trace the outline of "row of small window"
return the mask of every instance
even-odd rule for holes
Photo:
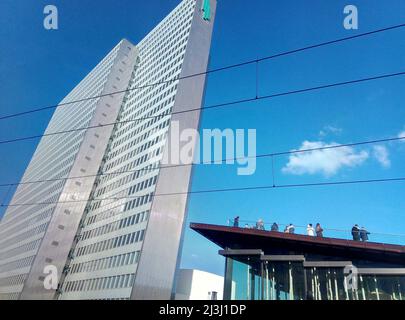
[[[0,224],[0,227],[8,227],[13,226],[17,223],[19,223],[24,220],[29,218],[35,214],[41,212],[50,208],[54,209],[55,204],[37,204],[39,205],[31,206],[26,206],[31,208],[30,209],[30,210],[23,215],[18,218],[12,220],[6,221],[5,220],[9,215],[15,215],[19,213],[16,213],[12,214],[11,212],[7,211],[6,212],[7,216],[4,216],[4,217]],[[17,208],[17,206],[15,207],[11,207],[13,208]]]
[[[122,213],[122,201],[118,202],[116,205],[117,201],[113,201],[105,205],[103,205],[104,210],[95,214],[87,216],[86,226],[90,225],[90,224],[110,218],[117,215],[118,214]]]
[[[22,284],[25,280],[27,276],[27,274],[20,274],[18,275],[11,276],[4,278],[0,279],[0,287],[2,287],[13,286]]]
[[[9,250],[4,252],[0,253],[0,260],[3,259],[12,257],[18,255],[22,253],[36,249],[41,241],[41,239],[37,239],[28,243]]]
[[[106,170],[108,170],[113,167],[115,167],[120,164],[132,158],[146,150],[150,148],[164,138],[162,137],[164,136],[158,137],[151,141],[148,141],[142,145],[125,154],[118,158],[113,161],[109,162],[106,166]]]
[[[92,117],[98,101],[91,100],[73,104],[69,110],[66,109],[62,112],[50,122],[50,127],[53,127],[52,131],[68,130],[69,128],[76,127],[84,127],[88,125]],[[39,157],[43,157],[50,153],[56,151],[53,149],[66,145],[73,145],[77,143],[84,134],[83,132],[74,132],[76,131],[62,135],[47,137],[52,139],[45,140],[49,149],[39,155]],[[93,94],[89,90],[86,94],[88,95]],[[40,161],[45,159],[38,158]],[[102,87],[98,88],[102,90]],[[98,93],[101,90],[97,90]],[[48,143],[52,141],[52,144]]]
[[[170,33],[178,29],[180,23],[184,21],[184,18],[188,15],[193,14],[195,2],[195,0],[193,0],[188,3],[186,1],[173,11],[165,18],[163,23],[158,27],[148,34],[146,38],[138,45],[148,52],[153,50],[156,46],[156,45],[162,41],[162,38],[165,34]],[[190,5],[187,9],[186,5]]]
[[[50,123],[48,129],[47,127],[48,132],[57,130],[66,129],[72,125],[72,121],[82,120],[88,116],[88,112],[94,110],[98,100],[84,100],[86,101],[77,102],[71,105],[71,108],[67,109],[61,109],[63,108],[56,109],[55,114]],[[99,93],[103,88],[104,83],[105,79],[95,83],[96,89],[91,88],[88,86],[82,96]],[[69,96],[69,101],[73,101],[81,99],[80,95],[77,90],[73,90],[66,96],[64,100]],[[61,137],[57,137],[56,141],[60,141]]]
[[[79,85],[83,85],[79,90],[75,89],[73,91],[73,97],[70,98],[70,101],[80,100],[89,95],[99,95],[103,89],[107,79],[109,79],[106,77],[110,74],[112,63],[110,63],[107,68],[104,68],[98,71],[98,73],[94,73],[95,71],[91,72],[86,78],[85,77]],[[76,111],[82,111],[83,109],[83,100],[77,104],[77,107],[73,108]],[[89,101],[84,101],[85,103]]]
[[[7,224],[1,224],[1,228],[0,237],[4,238],[6,232],[9,233],[13,233],[21,229],[22,228],[21,224],[28,225],[32,225],[40,221],[48,218],[52,215],[53,209],[54,208],[47,208],[44,212],[38,211],[38,208],[36,208],[36,212],[37,214],[31,218],[29,217],[31,216],[25,217],[17,221],[14,221],[14,223],[12,227]],[[7,229],[7,227],[11,227],[12,228]]]
[[[146,175],[152,174],[153,172],[157,170],[159,164],[159,160],[155,160],[157,161],[152,162],[147,165],[132,173],[117,179],[117,177],[122,176],[122,174],[112,175],[114,174],[106,175],[102,176],[98,185],[102,185],[101,189],[105,189],[102,193],[108,192],[117,188],[120,188],[125,185],[137,179],[141,178]]]
[[[147,114],[142,114],[142,118],[152,117],[154,118],[144,122],[140,126],[138,121],[133,121],[125,128],[126,130],[125,135],[120,138],[117,137],[114,141],[112,148],[114,151],[117,147],[121,147],[125,143],[132,142],[132,146],[136,145],[144,140],[147,133],[153,129],[153,124],[169,120],[167,119],[161,119],[170,114],[167,110],[163,110],[164,107],[169,104],[174,102],[174,96],[173,96],[163,102],[164,106],[157,106],[158,109],[163,112],[156,114],[155,109],[147,111]],[[130,117],[125,117],[123,121],[129,121],[132,119],[138,119],[137,114],[135,114]],[[139,135],[142,131],[146,131],[143,135]],[[146,106],[144,106],[141,111],[146,110]],[[136,137],[136,140],[131,138]]]
[[[53,124],[53,119],[50,124],[54,127],[53,131],[67,130],[73,127],[87,127],[92,119],[96,105],[96,101],[90,102],[88,106],[80,105],[83,103],[71,105],[78,111],[72,115],[70,112],[62,114],[61,118],[57,124]],[[53,152],[55,158],[59,156],[57,152],[61,150],[66,151],[62,148],[65,146],[69,146],[76,145],[82,141],[85,132],[75,131],[62,135],[56,136],[52,136],[47,142],[46,147],[44,152],[41,152],[40,156],[43,158],[47,157],[51,159],[53,157],[49,154]],[[43,159],[39,158],[40,163],[43,163]]]
[[[133,175],[134,174],[130,173],[124,176],[122,176],[123,174],[121,173],[115,174],[117,175],[110,174],[102,176],[98,183],[97,194],[99,190],[103,190],[98,194],[105,194],[105,193],[115,189],[133,181]],[[117,178],[117,177],[122,177],[118,179]]]
[[[132,186],[127,188],[123,189],[117,193],[113,194],[110,198],[112,199],[116,198],[117,199],[112,202],[107,202],[109,203],[101,205],[106,200],[100,199],[93,201],[89,208],[89,211],[94,211],[100,208],[104,208],[108,206],[108,211],[111,207],[111,203],[115,203],[119,201],[132,194],[129,193]],[[157,176],[146,180],[144,180],[135,185],[135,188],[139,188],[136,190],[141,191],[155,184],[157,180]],[[150,157],[155,156],[161,151],[160,149],[156,149],[145,155],[146,157]],[[120,206],[120,203],[118,203],[116,207]],[[150,171],[153,169],[147,169],[144,171],[148,170]],[[147,202],[142,202],[141,205],[145,203]]]
[[[59,181],[54,181],[50,184],[48,183],[44,188],[44,184],[30,184],[29,190],[24,190],[18,191],[17,196],[19,199],[14,201],[19,203],[38,202],[55,202],[59,197],[59,193],[65,181],[61,180]],[[51,163],[49,164],[50,168],[49,171],[39,170],[38,173],[38,178],[34,178],[31,180],[41,179],[45,176],[49,179],[53,179],[60,171],[64,171],[68,168],[70,168],[74,160],[74,156],[77,150],[67,150],[72,152],[63,154],[64,158],[66,158],[67,154],[72,155],[67,159],[58,165],[55,161],[53,168]],[[22,209],[18,211],[18,214],[14,215],[14,218],[20,216],[26,212],[31,208],[28,205],[26,210]],[[45,196],[49,196],[51,194],[55,195],[54,196],[45,200]],[[49,160],[44,162],[49,163]]]
[[[145,189],[150,187],[156,183],[157,179],[157,175],[155,176],[150,178],[142,181],[128,188],[122,190],[118,193],[117,193],[112,196],[121,199],[125,197],[125,196],[129,196],[135,193],[136,192],[141,191]],[[101,206],[101,201],[97,201],[92,205],[92,209],[97,209]],[[112,185],[112,183],[107,190],[106,186],[105,188],[104,186],[104,192],[108,192]],[[156,171],[155,169],[149,168],[151,169],[146,169],[143,171],[152,171],[152,170]],[[98,193],[98,195],[104,194],[103,193],[103,192]],[[118,186],[121,187],[123,186]]]
[[[102,241],[89,245],[78,248],[77,252],[77,256],[81,256],[89,254],[96,253],[107,250],[127,245],[134,243],[143,241],[145,232],[145,230],[140,230],[133,233],[128,234],[117,237]]]
[[[147,83],[152,83],[161,82],[157,79],[163,79],[168,71],[172,69],[175,64],[183,60],[184,55],[186,47],[185,42],[187,41],[188,35],[185,35],[183,39],[171,47],[166,46],[165,51],[158,55],[153,59],[149,65],[144,60],[137,71],[136,76],[132,85],[141,87]],[[155,91],[156,86],[152,86],[150,91]],[[141,51],[141,62],[144,56]],[[180,60],[175,60],[181,57]],[[151,59],[148,56],[147,59]],[[131,98],[133,96],[128,96]],[[140,93],[136,94],[139,95]]]
[[[20,203],[32,202],[36,203],[37,202],[52,203],[56,201],[58,199],[60,195],[60,191],[61,191],[64,184],[64,181],[58,181],[56,184],[49,186],[46,188],[39,188],[39,192],[34,192],[33,191],[34,195],[25,201],[23,199]],[[72,164],[73,162],[73,157],[71,160]]]
[[[183,55],[184,58],[185,46],[181,46],[187,41],[188,37],[190,28],[187,28],[174,42],[168,43],[163,47],[161,52],[154,52],[152,56],[147,56],[141,51],[141,58],[142,63],[137,76],[136,81],[139,87],[143,83],[153,83],[159,77],[166,73],[170,68],[164,68],[170,65],[170,63],[175,61],[179,57]]]
[[[105,188],[104,193],[120,188],[125,185],[131,183],[137,179],[141,179],[143,176],[152,174],[153,172],[157,170],[159,163],[160,159],[156,159],[155,161],[151,161],[146,165],[138,169],[140,170],[134,170],[134,172],[129,174],[123,177],[122,174],[123,170],[117,169],[117,174],[111,174],[105,175],[101,177],[99,183],[98,181],[99,188]],[[96,208],[92,205],[98,201],[94,201],[88,210],[93,210]],[[118,179],[117,177],[122,177]]]
[[[149,141],[134,149],[130,152],[126,154],[120,158],[118,158],[120,162],[120,163],[129,159],[130,158],[131,158],[137,154],[141,153],[146,150],[150,148],[154,145],[162,140],[163,140],[163,135],[159,135],[161,136],[157,136],[153,139],[148,139]],[[145,135],[145,141],[150,135],[150,131],[152,131],[152,127],[151,130],[143,135]]]
[[[6,293],[0,293],[0,300],[18,300],[20,294],[19,290],[18,292]]]
[[[20,239],[25,240],[25,237],[20,237],[20,234],[27,234],[28,238],[30,235],[30,230],[31,230],[40,223],[47,223],[52,213],[48,211],[43,212],[43,219],[40,220],[35,217],[31,219],[22,222],[18,221],[14,221],[16,226],[14,226],[3,233],[0,237],[2,244],[0,245],[0,249],[3,250],[9,245],[14,245],[20,241],[15,241],[15,239]],[[34,212],[27,216],[29,218]],[[45,217],[47,219],[44,221]],[[36,232],[33,233],[36,234]],[[18,219],[21,220],[23,219]]]
[[[31,180],[48,177],[71,163],[75,153],[79,150],[80,144],[83,139],[84,133],[75,131],[67,134],[59,142],[55,136],[47,137],[47,141],[42,140],[37,150],[39,156],[34,156],[33,160],[28,169],[29,171],[35,173],[29,179]],[[80,124],[72,123],[73,128],[74,127]],[[61,128],[57,129],[61,131]]]
[[[10,244],[14,244],[21,241],[40,233],[45,231],[46,229],[47,223],[45,223],[43,224],[38,226],[32,229],[18,235],[18,236],[10,238],[8,238],[8,240],[0,242],[1,247],[4,248],[10,245]]]
[[[131,226],[135,224],[141,223],[147,220],[148,216],[144,213],[146,212],[142,212],[113,222],[94,229],[83,232],[81,239],[86,240],[90,238],[105,234],[121,229]]]
[[[24,186],[32,186],[28,188],[18,188],[15,194],[13,202],[24,203],[46,203],[53,202],[53,196],[51,200],[48,195],[59,195],[56,188],[61,188],[61,185],[63,185],[63,181],[53,182],[53,187],[51,186],[44,191],[43,185],[39,184],[28,184]],[[38,213],[38,211],[42,205],[37,205],[33,206],[17,206],[9,207],[7,211],[7,216],[3,219],[2,224],[2,228],[14,223],[18,222],[22,219],[26,219],[32,214]],[[28,199],[28,193],[35,193],[30,197]],[[44,195],[48,196],[45,202]],[[40,193],[36,192],[37,189],[40,190]],[[31,179],[35,181],[35,178]],[[33,190],[34,187],[36,190]]]
[[[145,99],[148,101],[163,91],[170,90],[170,87],[174,86],[175,82],[167,82],[161,84],[157,86],[142,87],[135,91],[129,93],[126,100],[134,100],[140,102],[144,100],[148,95],[148,99]],[[140,80],[135,77],[133,78],[133,82],[131,82],[131,87],[134,88],[142,84]],[[128,103],[124,107],[122,114],[123,117],[127,117],[131,113],[128,109]],[[127,124],[123,123],[118,127],[121,128]],[[142,71],[137,71],[138,74]],[[140,114],[134,114],[138,116]]]
[[[175,59],[175,56],[170,56],[173,60],[165,60],[164,64],[158,68],[149,71],[145,77],[141,79],[144,83],[153,83],[157,82],[161,78],[166,78],[165,74],[175,66],[182,59],[178,60]],[[188,35],[185,35],[183,39],[178,38],[178,41],[168,44],[163,48],[163,52],[159,56],[167,56],[176,49],[180,52],[184,51],[186,47],[186,43],[188,39]],[[171,71],[172,73],[175,71]],[[182,63],[179,64],[182,65]]]
[[[144,163],[149,159],[159,154],[159,148],[158,148],[151,151],[149,152],[140,156],[128,163],[119,170],[123,171],[127,171],[132,169],[139,165]],[[113,164],[111,163],[105,166],[105,171],[109,171],[110,169],[114,168],[119,165],[117,164]]]
[[[16,191],[14,196],[13,201],[17,203],[22,203],[27,200],[28,201],[33,201],[32,197],[38,196],[37,195],[37,194],[45,189],[47,189],[51,188],[56,185],[59,185],[60,181],[46,181],[44,182],[40,182],[32,184],[26,184],[20,185]],[[36,181],[33,179],[29,180],[32,181]],[[17,211],[20,212],[21,210]],[[14,216],[17,217],[17,215]]]
[[[80,291],[78,292],[89,291],[104,290],[122,288],[132,287],[134,282],[135,274],[127,274],[125,275],[121,275],[109,277],[73,281],[67,282],[64,291],[67,292],[71,292]]]
[[[137,192],[150,187],[156,184],[158,176],[156,175],[153,177],[148,179],[143,181],[143,182],[138,183],[130,188],[128,194],[129,195],[131,195]]]
[[[138,106],[144,105],[148,108],[155,104],[159,101],[163,100],[168,95],[176,90],[176,85],[171,86],[166,84],[165,85],[155,86],[150,86],[141,90],[142,91],[138,90],[138,92],[133,94],[128,97],[128,100],[135,101],[137,102]],[[134,83],[134,87],[138,86],[142,86],[147,80],[141,78],[137,79]],[[133,115],[138,116],[143,110],[137,111],[139,112]],[[142,74],[142,68],[138,73]],[[154,77],[154,75],[149,75],[149,77]],[[169,63],[170,61],[166,62]]]
[[[143,134],[142,137],[138,137],[137,139],[132,139],[132,138],[134,134],[130,133],[121,139],[120,140],[121,144],[127,141],[129,142],[124,145],[125,150],[131,146],[137,144],[135,143],[138,142],[133,140],[137,140],[141,138],[148,139],[150,135],[151,135],[157,132],[160,132],[158,136],[154,139],[155,141],[153,145],[150,142],[148,147],[144,147],[144,149],[148,150],[153,148],[155,145],[165,141],[167,130],[167,128],[170,122],[170,118],[164,121],[160,122],[159,126],[149,128],[148,131]],[[106,166],[106,170],[110,169],[110,168],[114,166],[110,163],[109,162]],[[159,154],[155,153],[152,157]]]
[[[149,81],[153,83],[158,82],[171,81],[171,82],[179,76],[182,66],[182,62],[181,62],[176,65],[171,65],[171,68],[163,73],[164,72],[154,75],[150,75],[151,79]],[[184,50],[186,49],[186,43],[184,46],[179,49]],[[147,80],[143,81],[147,83]]]
[[[35,186],[35,189],[33,189],[28,192],[24,196],[19,199],[13,200],[17,203],[31,203],[42,202],[51,203],[56,201],[59,197],[61,191],[64,184],[63,180],[55,181],[51,184],[47,184],[44,188],[44,185],[42,184]],[[25,210],[21,210],[15,217],[20,216]],[[21,194],[25,191],[22,191],[18,194]],[[54,195],[50,198],[49,197],[50,195]],[[48,197],[46,202],[45,199],[46,197]],[[27,212],[28,210],[31,208],[27,208]],[[31,206],[26,206],[29,207]]]
[[[151,35],[155,35],[160,33],[163,30],[167,30],[165,29],[169,26],[175,26],[178,22],[182,16],[189,12],[190,9],[193,9],[196,3],[196,0],[184,0],[180,2],[180,4],[162,21],[165,21],[165,23],[157,28],[152,32],[151,31]]]
[[[151,151],[128,163],[119,168],[120,171],[128,171],[132,170],[142,164],[144,164],[155,157],[159,156],[162,152],[164,147],[163,143],[161,146],[151,150]],[[105,170],[108,171],[108,169]]]
[[[54,116],[50,122],[47,132],[51,131],[66,130],[76,125],[80,125],[81,126],[87,124],[90,120],[96,106],[96,101],[88,101],[74,104],[68,109],[57,109]],[[75,137],[79,135],[80,132],[72,132],[64,135],[45,137],[49,139],[43,139],[43,140],[49,148],[40,154],[38,154],[39,160],[50,152],[53,152],[55,147],[60,148],[60,144],[64,142],[68,143],[69,146],[76,143]],[[69,136],[72,141],[66,138]],[[91,92],[86,93],[90,94]]]
[[[0,265],[0,273],[12,270],[23,268],[31,265],[33,261],[35,256],[32,256],[28,257],[14,261],[6,263],[7,264]]]
[[[175,32],[176,40],[171,42],[172,43],[167,43],[167,41],[170,41],[170,38],[166,37],[165,42],[166,40],[167,45],[163,48],[164,52],[156,55],[156,51],[152,56],[148,56],[146,60],[145,68],[142,73],[156,73],[157,70],[161,70],[164,66],[168,64],[169,61],[174,61],[176,57],[183,55],[184,57],[184,52],[181,52],[179,45],[184,44],[184,39],[188,39],[189,32],[191,27],[189,22],[188,25],[181,34],[180,32]],[[154,64],[148,64],[148,59],[149,61],[153,59]],[[172,48],[176,46],[175,50]],[[144,53],[143,51],[140,52]]]
[[[66,141],[59,142],[57,146],[56,143],[52,142],[56,149],[44,159],[41,164],[42,168],[35,169],[33,170],[37,170],[39,177],[43,177],[57,172],[66,168],[70,168],[73,163],[75,156],[79,150],[81,142],[83,139],[83,133],[78,133],[76,132],[73,137],[67,137]],[[73,127],[79,126],[81,124],[74,124]],[[49,148],[50,146],[49,144],[44,148]],[[47,163],[47,165],[43,166],[44,163]]]
[[[137,251],[128,253],[114,256],[107,257],[102,259],[94,260],[86,262],[74,264],[70,269],[70,273],[75,274],[73,273],[90,272],[106,269],[115,268],[128,265],[131,265],[139,262],[140,255],[140,251]]]
[[[135,179],[139,178],[137,177],[136,177],[132,174],[126,176],[116,180],[111,183],[107,183],[106,180],[100,180],[104,182],[102,187],[99,187],[96,192],[96,197],[98,197],[108,192],[117,188],[120,188],[126,184],[131,181],[133,183]],[[153,169],[152,167],[150,168],[144,168],[144,170],[137,171],[135,172],[145,171],[144,175],[151,173],[152,173]],[[140,190],[144,189],[142,186]],[[138,184],[141,183],[140,181]]]
[[[166,24],[169,28],[171,22],[172,24],[173,22],[172,29],[168,28],[159,32],[157,38],[153,32],[147,36],[146,40],[150,43],[145,47],[139,46],[145,50],[147,54],[153,59],[155,58],[157,54],[161,53],[162,49],[162,43],[170,41],[174,42],[173,40],[174,36],[178,33],[178,30],[183,30],[188,27],[191,23],[191,19],[194,12],[184,13],[180,15],[176,12]],[[173,35],[172,37],[168,37],[168,35]],[[151,63],[148,60],[147,63]],[[173,31],[176,30],[177,32]]]
[[[155,118],[150,120],[146,122],[141,126],[133,122],[126,127],[126,136],[117,141],[125,142],[122,144],[116,144],[109,155],[109,160],[119,155],[123,152],[142,142],[147,139],[152,135],[158,132],[162,130],[160,129],[166,128],[170,121],[170,118],[165,120],[163,115],[161,118]],[[168,116],[170,112],[165,112]],[[144,131],[145,131],[142,135],[138,135]],[[136,137],[135,140],[131,138]],[[130,132],[130,134],[127,133]]]
[[[153,193],[151,193],[146,195],[137,197],[134,199],[126,203],[124,207],[124,212],[130,210],[134,208],[151,202],[153,198]]]
[[[74,156],[77,152],[80,146],[80,143],[77,143],[73,149],[65,149],[62,153],[61,150],[55,150],[54,154],[49,155],[42,163],[47,163],[51,161],[55,158],[58,153],[63,155],[61,160],[56,167],[51,167],[47,170],[43,172],[39,172],[37,176],[29,180],[33,181],[38,180],[44,179],[44,177],[47,179],[54,179],[53,183],[59,179],[63,182],[61,178],[67,178],[68,174],[69,173],[74,160]],[[44,191],[40,184],[36,184],[36,190],[29,188],[34,193],[33,197],[37,197],[37,190]],[[26,191],[21,191],[22,194],[27,194]],[[66,144],[64,148],[67,148]],[[63,159],[67,159],[63,161]]]
[[[137,108],[136,113],[132,112],[136,110],[130,110],[128,109],[135,101],[138,102],[138,106],[145,105],[145,103],[150,101],[160,93],[164,91],[171,91],[171,88],[177,86],[178,82],[174,81],[172,82],[168,82],[161,84],[158,86],[152,86],[141,88],[135,91],[131,92],[128,96],[127,101],[131,101],[130,105],[126,104],[122,116],[127,117],[130,113],[133,116],[139,117],[140,115],[145,109],[141,109]],[[142,85],[141,79],[134,78],[134,81],[132,85],[133,88]],[[150,107],[152,105],[146,105],[146,107]],[[138,71],[139,74],[143,71]],[[126,124],[124,123],[120,128]]]
[[[140,132],[146,129],[149,130],[153,129],[152,125],[160,122],[167,121],[166,117],[171,115],[171,109],[173,106],[175,95],[172,91],[170,96],[165,96],[157,105],[149,103],[143,105],[137,102],[135,98],[127,101],[129,101],[127,105],[129,109],[127,111],[127,115],[125,115],[125,120],[138,119],[146,119],[151,118],[148,122],[145,121],[143,125],[139,127],[138,123],[133,121],[123,124],[122,131],[118,136],[127,135],[129,131],[131,133],[130,137],[136,136]],[[134,130],[137,132],[132,133],[136,125],[138,127]],[[177,85],[172,87],[177,89]],[[127,140],[127,137],[121,139]]]
[[[45,160],[54,160],[58,159],[57,163],[60,163],[62,158],[63,159],[67,157],[62,157],[61,150],[65,153],[66,149],[75,145],[80,142],[83,132],[71,132],[64,135],[54,136],[48,136],[43,138],[40,143],[38,147],[38,151],[34,156],[30,165],[28,169],[28,173],[27,178],[32,179],[34,176],[39,174],[41,170],[47,170],[48,166],[43,164]],[[70,122],[72,118],[69,118],[69,123],[65,125],[76,125],[78,124]],[[61,130],[64,129],[59,126],[54,129],[57,130]]]

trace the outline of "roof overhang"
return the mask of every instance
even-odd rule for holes
[[[252,229],[208,224],[191,223],[189,227],[199,233],[223,249],[236,249],[261,250],[265,252],[277,249],[284,250],[296,255],[307,254],[317,254],[340,258],[349,261],[354,259],[361,260],[375,261],[382,263],[391,263],[405,265],[405,246],[370,242],[363,242],[341,239],[330,238],[324,237],[322,238],[296,234],[289,234],[281,232],[267,231]]]

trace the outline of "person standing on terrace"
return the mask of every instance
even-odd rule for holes
[[[316,232],[316,236],[319,237],[323,237],[323,231],[324,231],[320,224],[321,223],[317,223],[315,230]]]
[[[315,230],[312,225],[313,224],[308,224],[307,229],[307,235],[310,236],[315,236]]]

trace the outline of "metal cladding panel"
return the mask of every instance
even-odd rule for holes
[[[156,196],[153,201],[147,229],[132,291],[131,299],[135,300],[150,299],[159,300],[171,298],[175,273],[178,266],[178,259],[186,217],[187,193],[167,196]],[[211,14],[211,20],[204,20],[202,10],[203,0],[197,0],[185,56],[180,77],[207,71],[211,41],[216,9],[216,0],[210,0]],[[173,113],[201,107],[204,94],[206,75],[204,74],[199,76],[187,78],[179,81]],[[154,194],[181,193],[189,192],[192,166],[178,166],[164,169],[160,171]],[[171,119],[171,123],[178,121],[180,133],[184,129],[199,129],[200,110],[193,112],[174,114]],[[163,159],[169,159],[170,148],[168,144],[172,138],[169,131],[167,139]]]
[[[51,299],[55,297],[56,290],[44,288],[44,268],[50,264],[57,268],[59,281],[65,265],[86,206],[94,185],[95,178],[101,164],[113,130],[114,125],[103,126],[103,124],[112,123],[116,121],[122,104],[125,93],[109,95],[109,93],[127,89],[137,57],[137,49],[127,41],[123,39],[103,91],[103,96],[99,100],[89,126],[101,126],[98,128],[87,130],[72,168],[69,174],[69,178],[65,184],[57,205],[31,269],[30,273],[25,283],[19,299],[26,300]],[[75,178],[73,177],[88,176],[84,178]]]

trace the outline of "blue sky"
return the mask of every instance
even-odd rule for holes
[[[0,114],[7,114],[59,102],[124,36],[136,44],[177,4],[178,0],[122,1],[92,1],[88,0],[52,1],[59,9],[59,31],[48,31],[43,28],[43,8],[49,1],[3,0],[0,4]],[[257,154],[297,149],[304,145],[319,146],[335,143],[345,143],[396,136],[405,129],[404,85],[405,76],[248,103],[204,112],[201,128],[228,128],[257,129]],[[212,44],[210,69],[334,39],[398,24],[405,23],[405,3],[401,0],[378,1],[374,0],[349,1],[359,9],[359,30],[348,31],[343,28],[343,9],[348,1],[298,0],[281,1],[265,0],[223,0],[219,2]],[[271,190],[214,194],[195,194],[190,197],[188,221],[227,224],[227,219],[239,214],[244,221],[263,218],[265,222],[294,223],[298,225],[320,222],[326,228],[349,230],[354,223],[365,225],[372,233],[371,240],[405,244],[405,237],[379,235],[375,233],[405,234],[405,182]],[[377,75],[405,71],[405,27],[383,33],[263,62],[260,66],[259,93],[263,95]],[[301,158],[275,157],[275,180],[279,184],[401,177],[405,177],[405,142],[382,144],[377,150],[371,146],[364,146],[330,154],[320,153]],[[271,160],[264,158],[257,161],[256,173],[251,176],[237,176],[235,166],[197,166],[194,171],[192,190],[263,185],[272,184]],[[205,105],[253,97],[255,93],[255,70],[253,65],[209,75]],[[181,266],[201,269],[221,274],[225,265],[217,253],[218,248],[187,228]],[[38,141],[29,141],[0,146],[0,182],[18,181],[30,159]],[[0,122],[0,140],[43,132],[52,114],[48,111]],[[327,231],[325,235],[347,237],[348,233]],[[0,188],[0,197],[4,197],[8,189]]]

